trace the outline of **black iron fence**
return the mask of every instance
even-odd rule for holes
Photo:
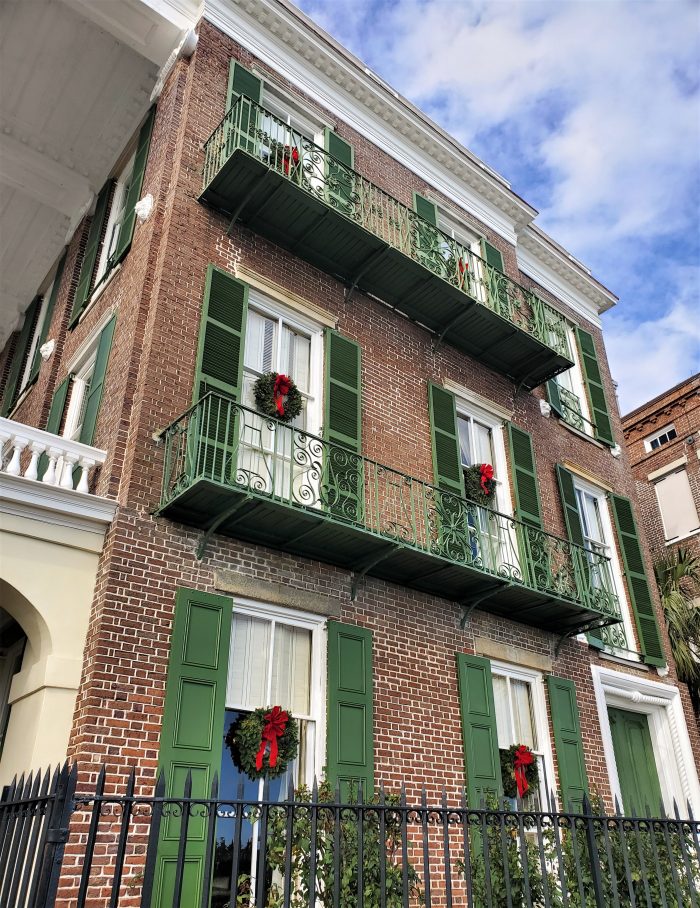
[[[451,800],[445,793],[431,805],[424,790],[415,803],[404,791],[343,804],[326,783],[271,799],[267,783],[258,798],[257,786],[240,787],[233,797],[222,797],[215,777],[206,798],[193,793],[193,777],[188,773],[180,797],[167,796],[163,777],[148,796],[139,795],[134,771],[122,785],[108,785],[104,769],[88,793],[77,786],[77,767],[62,770],[20,780],[6,790],[0,803],[0,904],[5,908],[85,908],[135,906],[146,908],[407,908],[424,905],[428,908],[525,908],[530,905],[545,908],[625,908],[629,906],[698,908],[700,900],[700,826],[687,806],[687,819],[666,816],[606,815],[586,799],[579,812],[515,809],[509,801],[471,809],[462,797]]]

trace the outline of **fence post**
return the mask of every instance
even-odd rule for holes
[[[592,814],[592,808],[589,800],[587,794],[584,794],[583,801],[584,818],[586,823],[586,836],[590,862],[591,877],[596,908],[606,908],[600,864],[599,855],[596,840],[596,836],[595,819]]]
[[[52,807],[47,829],[39,876],[39,884],[35,904],[36,908],[54,908],[61,867],[69,831],[69,823],[74,805],[73,798],[76,790],[78,766],[74,763],[70,770],[66,761],[59,776],[54,802]]]

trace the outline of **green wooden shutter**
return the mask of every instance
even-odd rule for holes
[[[41,303],[41,297],[36,297],[30,304],[26,311],[22,328],[18,339],[3,398],[2,408],[0,415],[5,416],[10,412],[21,390],[20,384],[23,371],[25,367],[38,313]]]
[[[559,385],[554,379],[547,381],[546,386],[547,399],[551,406],[553,411],[561,418],[563,415],[563,410]]]
[[[462,469],[457,424],[455,397],[452,393],[437,385],[428,383],[429,409],[431,424],[434,484],[440,488],[460,496],[464,496],[464,481]]]
[[[328,202],[336,209],[350,216],[353,214],[355,204],[354,193],[354,150],[352,145],[343,139],[330,128],[325,128],[324,133],[324,146],[330,157],[326,161],[326,186]]]
[[[327,733],[327,776],[333,786],[340,786],[342,800],[346,798],[351,788],[362,784],[364,798],[372,797],[374,786],[373,686],[372,649],[372,632],[366,628],[329,621],[328,626],[328,710]]]
[[[358,343],[343,336],[336,331],[328,330],[325,337],[325,407],[324,430],[326,439],[333,444],[327,447],[325,459],[324,498],[329,509],[335,516],[362,523],[364,512],[364,465],[360,456],[354,457],[348,455],[347,448],[359,456],[362,450],[361,415],[362,402],[361,385],[361,350]]]
[[[65,410],[66,400],[73,375],[69,374],[56,388],[53,395],[46,426],[45,431],[56,435],[59,433],[61,424]],[[38,474],[38,481],[42,479],[49,462],[46,454],[42,453],[39,459],[37,468]]]
[[[492,677],[490,661],[481,657],[457,653],[456,655],[467,789],[470,806],[477,807],[491,796],[499,798],[503,795]]]
[[[563,809],[581,811],[583,796],[588,794],[588,786],[575,686],[573,681],[550,675],[547,680],[550,708],[558,766],[560,789]]]
[[[95,210],[90,227],[81,269],[70,318],[69,327],[74,327],[78,320],[89,299],[93,275],[100,248],[104,222],[108,214],[108,203],[114,180],[108,180],[101,189],[96,202]]]
[[[573,474],[557,463],[556,470],[566,525],[570,541],[580,546],[584,546],[583,530],[575,490]]]
[[[29,382],[35,381],[38,376],[41,362],[41,356],[40,349],[46,341],[50,327],[57,298],[61,283],[67,254],[65,251],[58,264],[52,285],[51,294],[47,303],[46,309],[40,335],[38,339],[34,355],[29,378]]]
[[[227,95],[227,112],[241,95],[242,95],[257,103],[261,103],[262,93],[262,80],[235,60],[233,58],[230,62]]]
[[[504,266],[502,253],[495,247],[482,238],[481,240],[482,258],[490,265],[502,272],[504,272]]]
[[[666,666],[666,661],[644,564],[643,556],[631,502],[627,497],[611,494],[611,501],[620,548],[622,552],[625,571],[625,579],[630,601],[634,612],[642,651],[646,663],[657,666]]]
[[[435,227],[438,227],[438,210],[436,205],[432,202],[414,191],[414,210],[418,215]]]
[[[116,321],[116,314],[107,324],[100,334],[94,368],[90,383],[84,417],[79,440],[83,444],[92,445],[94,437],[97,418],[102,397],[105,375],[113,338]]]
[[[232,599],[180,587],[177,592],[160,740],[159,769],[165,773],[167,797],[181,797],[188,771],[192,772],[192,797],[209,798],[213,775],[221,770],[229,645],[232,619]],[[180,828],[179,817],[163,817],[160,835],[152,908],[171,908]],[[182,906],[200,905],[206,849],[206,818],[190,817],[185,867]]]
[[[130,249],[136,220],[135,205],[140,199],[144,176],[149,150],[156,107],[152,107],[140,131],[128,193],[125,203],[124,216],[120,229],[117,245],[111,259],[110,266],[113,267],[124,258]]]
[[[603,386],[600,368],[593,337],[590,333],[577,326],[575,330],[581,358],[588,399],[592,413],[592,418],[596,428],[596,439],[610,446],[615,444],[612,432],[611,420]]]
[[[230,61],[226,109],[227,113],[234,104],[238,104],[237,113],[227,120],[226,133],[234,124],[240,132],[232,146],[227,135],[225,138],[225,144],[229,154],[237,146],[251,153],[255,153],[258,146],[258,138],[255,134],[256,127],[258,120],[258,111],[254,104],[260,104],[262,95],[262,81],[234,59]]]
[[[516,503],[515,516],[529,525],[542,529],[541,506],[534,451],[531,437],[529,433],[509,423],[508,431],[511,459],[511,464]]]

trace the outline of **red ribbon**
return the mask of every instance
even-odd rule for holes
[[[493,480],[494,474],[493,467],[489,464],[482,464],[480,467],[480,483],[483,491],[486,495],[490,494],[491,490],[488,484]]]
[[[525,768],[534,762],[534,757],[529,748],[524,745],[520,745],[515,751],[514,760],[514,774],[519,796],[522,798],[529,789],[529,786],[526,777]]]
[[[278,374],[275,380],[273,394],[275,404],[278,414],[282,417],[285,415],[284,406],[285,399],[291,389],[291,379],[287,376],[282,374]]]
[[[262,768],[263,761],[268,744],[270,748],[269,757],[269,767],[273,768],[277,765],[278,753],[278,739],[284,733],[289,717],[288,713],[275,705],[270,712],[266,713],[264,717],[265,723],[261,736],[261,744],[256,756],[255,766],[259,772]]]
[[[290,146],[285,146],[283,154],[283,165],[285,174],[288,175],[290,171],[290,161],[296,166],[299,161],[299,154],[297,148],[293,147],[290,154]]]

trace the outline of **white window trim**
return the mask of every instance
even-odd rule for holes
[[[662,449],[666,445],[661,445],[654,450],[651,446],[652,442],[668,432],[672,429],[677,432],[675,425],[673,422],[666,425],[652,434],[643,439],[644,447],[646,452],[649,453],[655,452]],[[673,439],[669,439],[665,444],[670,444],[678,440],[678,435]]]
[[[494,472],[498,481],[496,491],[497,511],[511,517],[513,510],[508,473],[504,434],[503,429],[504,425],[502,417],[474,403],[469,397],[469,392],[463,394],[461,389],[457,388],[454,392],[456,397],[456,406],[457,416],[466,416],[477,420],[488,427],[492,433],[494,453]]]
[[[607,710],[609,706],[647,715],[663,799],[667,812],[672,815],[674,798],[683,816],[688,800],[695,816],[700,812],[700,787],[679,689],[673,686],[599,666],[591,666],[596,701],[609,780],[613,796],[621,800],[621,792]]]
[[[512,679],[523,681],[529,684],[532,692],[533,720],[539,748],[543,755],[548,782],[556,799],[556,789],[552,745],[549,728],[544,675],[539,671],[495,660],[490,660],[492,675],[507,676]],[[544,786],[540,789],[542,806],[546,811],[551,791],[545,791]]]
[[[675,473],[685,473],[688,482],[690,494],[690,500],[695,510],[696,520],[699,516],[698,511],[686,467],[684,464],[679,468],[667,471],[653,483],[654,487],[654,492],[664,534],[665,545],[667,546],[676,544],[683,540],[696,535],[700,532],[700,526],[697,526],[681,535],[669,537],[664,518],[664,513],[658,493],[658,486],[665,480]]]
[[[614,590],[618,595],[626,638],[630,644],[635,645],[636,638],[631,607],[629,601],[617,550],[617,539],[614,529],[610,511],[610,502],[606,491],[574,473],[573,475],[574,487],[593,495],[598,499],[605,543],[608,547],[614,586]],[[632,662],[641,662],[641,656],[633,650],[621,650],[617,648],[605,646],[605,651],[613,654],[617,657]]]
[[[39,313],[35,325],[21,377],[19,385],[20,394],[26,389],[39,340],[47,314],[48,304],[53,285],[53,280],[47,290],[41,297]]]
[[[564,424],[571,428],[579,434],[587,438],[595,440],[594,430],[592,424],[592,415],[590,410],[587,392],[583,378],[583,374],[575,332],[573,326],[567,325],[567,337],[574,365],[567,371],[571,378],[572,391],[578,398],[580,403],[582,416],[584,417],[584,429],[582,433],[574,427],[570,427],[567,421],[563,419]]]
[[[310,631],[312,636],[311,651],[312,655],[311,664],[310,697],[311,715],[315,716],[316,731],[314,746],[314,767],[306,766],[305,771],[306,781],[311,783],[314,773],[319,777],[326,760],[325,746],[327,721],[326,710],[326,690],[325,686],[327,653],[326,615],[316,615],[246,598],[233,597],[233,611],[240,614],[293,625]],[[229,661],[231,658],[231,649],[229,649]]]
[[[90,353],[85,361],[75,374],[71,383],[68,407],[62,437],[71,439],[78,426],[78,418],[83,405],[87,378],[93,373],[97,354],[97,346]],[[78,442],[79,439],[72,439]]]
[[[125,189],[127,180],[132,176],[135,160],[135,152],[133,152],[119,172],[113,192],[106,227],[94,280],[93,289],[97,289],[107,274],[110,254],[109,250],[111,237],[119,214],[125,201]]]

